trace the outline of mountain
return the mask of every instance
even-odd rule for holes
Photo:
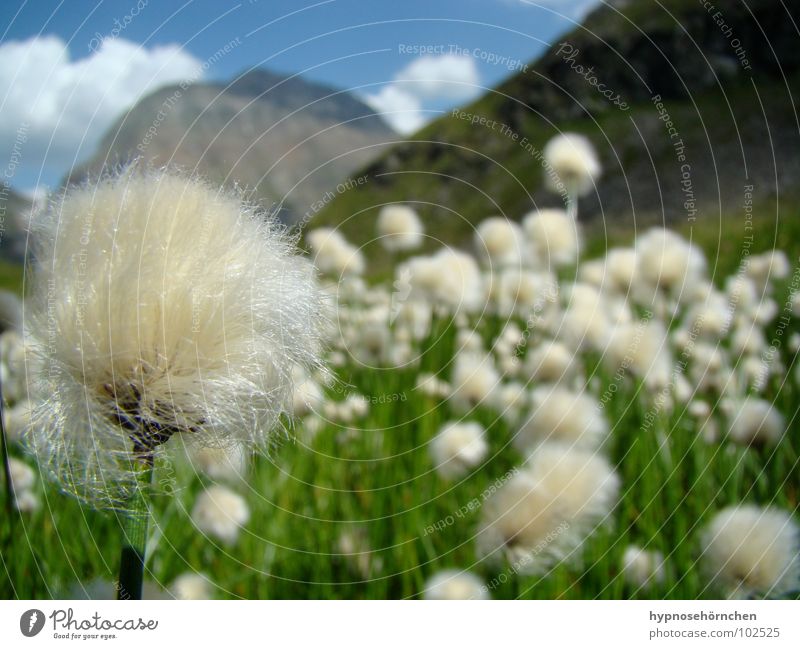
[[[310,82],[299,77],[286,77],[259,68],[239,76],[228,83],[210,83],[164,87],[143,98],[113,125],[105,135],[97,152],[88,162],[72,171],[65,182],[74,183],[96,175],[105,168],[124,163],[139,156],[157,165],[172,163],[190,170],[197,169],[214,182],[237,184],[253,192],[253,196],[263,204],[279,207],[287,220],[296,220],[325,198],[352,171],[364,165],[381,151],[385,142],[396,140],[395,134],[369,107],[347,92]]]
[[[791,89],[800,88],[800,4],[760,0],[661,0],[615,0],[598,8],[577,28],[557,39],[543,56],[470,105],[441,117],[407,140],[392,147],[357,173],[367,181],[333,200],[309,225],[337,225],[358,245],[372,238],[378,206],[391,201],[413,202],[418,208],[431,234],[450,243],[467,243],[474,225],[492,213],[517,219],[535,207],[559,205],[559,198],[546,191],[541,152],[548,139],[560,131],[583,132],[597,149],[605,170],[595,192],[580,202],[580,217],[599,238],[616,229],[663,221],[678,227],[737,215],[740,233],[749,214],[770,208],[774,219],[778,196],[783,206],[800,201],[800,125]]]

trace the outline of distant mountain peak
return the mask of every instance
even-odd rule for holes
[[[372,109],[349,92],[307,80],[298,75],[285,75],[261,68],[244,71],[229,81],[196,84],[185,88],[178,86],[164,87],[141,99],[106,133],[95,157],[69,175],[67,182],[76,182],[110,167],[139,157],[156,165],[171,163],[192,170],[197,169],[212,180],[247,187],[263,203],[281,206],[283,215],[296,218],[356,169],[380,154],[384,142],[396,139],[396,134]]]

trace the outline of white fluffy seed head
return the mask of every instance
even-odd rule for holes
[[[663,553],[653,551],[647,551],[635,545],[631,545],[624,551],[622,570],[625,581],[636,588],[642,588],[663,583],[665,574]]]
[[[463,476],[476,467],[485,459],[488,452],[488,445],[485,438],[485,431],[481,425],[475,422],[465,422],[459,421],[446,423],[430,443],[430,453],[436,469],[441,476],[447,479],[451,479]]]
[[[609,431],[608,424],[597,402],[590,394],[583,392],[575,392],[561,385],[544,385],[533,389],[531,414],[514,439],[515,446],[524,452],[529,451],[544,442],[564,442],[588,449],[597,449],[604,443]]]
[[[389,251],[406,251],[416,249],[422,244],[424,233],[424,228],[416,212],[409,206],[397,204],[383,206],[379,213],[377,221],[377,230],[382,245]]]
[[[307,232],[306,240],[313,254],[312,260],[322,273],[336,277],[357,276],[363,274],[365,267],[365,263],[362,253],[345,239],[339,231],[329,228],[318,228]]]
[[[500,268],[510,266],[521,266],[524,253],[523,237],[521,229],[517,224],[502,217],[490,217],[481,222],[476,229],[474,237],[476,250],[478,254],[490,268]]]
[[[702,561],[713,586],[730,598],[744,598],[756,595],[771,597],[777,597],[800,588],[800,534],[798,526],[789,513],[776,508],[742,504],[725,508],[713,517],[701,534]]]
[[[685,301],[691,298],[693,287],[705,278],[706,261],[702,252],[695,246],[676,233],[662,228],[652,228],[638,238],[636,242],[637,276],[635,281],[656,289],[662,289],[678,300]]]
[[[769,401],[751,396],[741,400],[737,403],[730,419],[728,433],[731,440],[738,444],[755,446],[764,445],[774,445],[782,438],[786,430],[785,418]]]
[[[560,515],[580,529],[587,530],[605,519],[615,507],[619,495],[620,481],[613,468],[603,455],[595,451],[583,450],[564,443],[545,443],[538,447],[530,456],[525,467],[538,480],[541,487],[549,493],[556,503]]]
[[[607,273],[605,263],[602,259],[593,259],[581,263],[578,269],[578,278],[580,282],[585,283],[601,288],[607,283],[606,275]]]
[[[19,401],[26,399],[30,396],[26,379],[26,371],[30,372],[34,368],[26,368],[26,364],[31,364],[32,358],[27,349],[22,335],[15,329],[10,329],[0,333],[0,377],[2,381],[3,397],[7,403],[13,404]]]
[[[615,290],[623,294],[627,294],[635,278],[637,264],[636,253],[634,249],[630,248],[616,248],[608,251],[605,260],[605,267],[607,275],[607,279]]]
[[[573,133],[564,133],[553,138],[544,146],[543,154],[547,167],[546,179],[549,186],[553,191],[562,192],[562,186],[569,194],[584,195],[592,190],[601,174],[602,168],[594,148],[586,136]]]
[[[446,308],[450,313],[471,312],[479,308],[484,302],[485,294],[482,278],[477,264],[472,256],[457,250],[443,248],[433,255],[413,258],[398,266],[396,274],[397,278],[396,283],[408,283],[410,296],[414,299],[425,300],[435,307]]]
[[[776,249],[762,253],[758,255],[751,255],[748,259],[745,269],[748,276],[752,278],[758,284],[762,291],[766,289],[770,283],[779,280],[786,279],[791,271],[791,267],[788,258],[784,252]]]
[[[493,284],[493,292],[498,314],[504,317],[516,315],[526,319],[533,314],[541,317],[555,305],[557,298],[557,285],[555,277],[550,273],[518,268],[507,268],[494,275]]]
[[[213,598],[212,593],[213,586],[209,580],[205,575],[197,573],[189,572],[178,576],[173,582],[169,590],[173,597],[178,600],[208,600]]]
[[[236,481],[244,475],[247,467],[247,458],[244,448],[240,445],[196,448],[191,446],[187,449],[189,460],[194,470],[214,480],[221,480]]]
[[[227,544],[235,543],[243,526],[249,521],[250,511],[244,498],[227,487],[220,485],[213,485],[205,490],[198,496],[191,514],[191,518],[199,531],[215,539]]]
[[[503,556],[511,560],[517,560],[527,555],[533,555],[530,565],[526,565],[526,573],[537,572],[547,567],[552,560],[549,551],[568,530],[568,525],[553,507],[551,496],[538,486],[537,480],[527,471],[518,471],[485,501],[477,536],[477,551],[479,556],[495,560]]]
[[[18,402],[14,405],[4,407],[2,415],[7,437],[9,441],[17,443],[22,441],[25,433],[29,428],[31,422],[32,410],[31,402],[26,399]]]
[[[611,365],[611,370],[624,369],[643,380],[646,387],[652,390],[660,390],[666,388],[672,380],[673,366],[667,332],[663,324],[658,319],[618,325],[611,330],[605,358]]]
[[[33,488],[36,483],[36,473],[29,465],[22,461],[12,457],[8,457],[10,472],[11,484],[16,494],[20,494]]]
[[[293,367],[318,365],[322,312],[311,265],[293,254],[293,243],[275,223],[235,196],[171,171],[145,171],[132,166],[118,175],[101,178],[97,183],[67,190],[33,230],[38,252],[29,339],[42,359],[38,392],[49,396],[33,410],[31,445],[44,469],[59,480],[63,489],[98,506],[120,506],[135,485],[135,454],[143,454],[177,433],[193,444],[217,446],[235,443],[262,447],[291,405]]]
[[[479,600],[488,599],[488,590],[480,578],[470,572],[455,570],[444,570],[435,574],[426,581],[423,595],[425,599],[432,600]]]
[[[578,225],[563,209],[544,209],[529,213],[523,218],[522,227],[532,249],[533,260],[538,266],[552,270],[575,263],[578,257],[580,246],[580,241]]]
[[[524,367],[527,378],[536,383],[551,383],[568,382],[576,376],[580,369],[580,363],[577,353],[559,341],[544,341],[530,350],[525,359]]]
[[[481,526],[477,539],[479,556],[488,557],[503,555],[512,561],[515,571],[524,574],[540,574],[556,562],[571,558],[597,526],[606,521],[618,499],[620,481],[612,467],[601,455],[591,451],[584,451],[561,444],[544,444],[532,455],[524,466],[488,498],[483,508]]]
[[[491,355],[471,352],[461,352],[455,358],[451,380],[452,391],[450,396],[450,400],[454,408],[460,412],[466,412],[479,405],[491,402],[494,393],[500,382],[500,376],[495,366]]]
[[[319,384],[311,378],[302,378],[296,383],[293,395],[293,404],[292,408],[295,416],[304,416],[309,413],[318,411],[324,399],[324,394]]]

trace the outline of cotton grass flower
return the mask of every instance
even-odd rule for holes
[[[12,489],[13,501],[15,508],[21,512],[32,512],[38,509],[39,505],[39,500],[34,492],[37,482],[37,474],[27,463],[9,456],[8,461],[9,475]]]
[[[623,555],[622,568],[623,577],[627,583],[637,588],[642,588],[663,583],[665,575],[663,553],[652,551],[647,551],[635,545],[627,546]]]
[[[382,245],[389,251],[407,251],[416,249],[422,244],[424,233],[424,228],[416,212],[410,206],[395,204],[383,206],[379,213],[377,221],[377,230]]]
[[[620,293],[627,295],[635,279],[637,263],[636,252],[633,248],[615,248],[608,251],[605,258],[605,268],[609,282],[614,289]]]
[[[339,231],[328,228],[318,228],[308,232],[305,239],[313,253],[312,260],[322,273],[336,277],[363,275],[365,268],[365,261],[361,252],[349,243]]]
[[[552,270],[576,263],[580,248],[580,237],[576,221],[563,210],[557,209],[544,209],[529,213],[523,218],[522,226],[532,251],[533,262],[541,268]]]
[[[595,529],[606,522],[618,500],[620,484],[617,474],[605,458],[596,452],[576,449],[563,444],[542,444],[520,470],[487,499],[484,505],[477,540],[479,556],[495,559],[502,556],[511,561],[515,572],[522,574],[541,574],[555,563],[576,558],[578,550]]]
[[[493,269],[511,266],[521,266],[524,253],[524,239],[519,225],[503,217],[490,217],[481,222],[476,229],[474,237],[475,247],[479,257],[485,260],[486,264]]]
[[[471,255],[449,248],[443,248],[432,256],[415,257],[398,266],[396,274],[397,278],[406,278],[410,289],[409,296],[415,299],[427,301],[436,308],[450,313],[473,312],[484,303],[484,290],[482,278],[476,261]]]
[[[705,277],[706,261],[701,251],[678,234],[669,230],[660,228],[652,228],[637,238],[636,245],[637,273],[637,283],[665,291],[672,297],[685,302],[691,297],[691,288]]]
[[[717,513],[708,524],[701,535],[702,561],[704,569],[710,577],[712,585],[729,598],[746,598],[756,596],[777,597],[800,588],[800,533],[798,526],[789,513],[773,507],[764,508],[754,505],[743,504],[728,507]]]
[[[13,404],[28,397],[28,386],[26,382],[26,360],[30,360],[22,335],[15,329],[9,329],[0,334],[0,378],[2,382],[3,396],[7,403]]]
[[[21,442],[24,438],[24,434],[30,427],[32,408],[32,403],[26,399],[16,403],[12,406],[4,406],[2,413],[4,426],[8,440],[15,443]]]
[[[293,367],[317,365],[321,308],[310,265],[293,254],[293,246],[277,225],[235,196],[170,171],[144,171],[131,167],[118,176],[67,191],[33,231],[37,245],[35,293],[32,299],[31,340],[43,358],[44,370],[39,374],[40,390],[49,397],[34,409],[31,444],[43,468],[59,480],[62,488],[96,505],[120,507],[136,486],[138,458],[146,461],[158,446],[179,433],[190,444],[265,446],[282,415],[291,411]]]
[[[488,599],[488,589],[478,576],[471,572],[452,569],[438,572],[429,578],[424,587],[423,598],[429,600],[481,600]]]
[[[208,578],[202,574],[192,572],[188,572],[177,577],[172,583],[169,590],[173,597],[178,600],[208,600],[213,598],[212,589],[212,585]]]
[[[471,352],[460,352],[455,358],[451,380],[451,393],[449,399],[453,407],[457,412],[466,413],[478,405],[491,403],[494,391],[500,385],[500,378],[491,355]]]
[[[582,196],[587,194],[594,188],[602,170],[599,160],[593,146],[585,136],[573,133],[563,133],[551,139],[544,148],[543,153],[548,169],[546,176],[548,184],[553,191],[560,192],[563,186],[567,192],[576,196]]]
[[[782,438],[786,430],[785,418],[769,401],[755,397],[748,397],[739,401],[730,419],[728,433],[729,438],[737,444],[748,446],[774,445]]]
[[[531,349],[525,358],[524,369],[527,377],[536,384],[541,383],[568,383],[580,373],[580,362],[578,354],[559,341],[548,340],[542,342]]]
[[[234,544],[238,538],[241,529],[250,520],[250,511],[245,500],[238,494],[227,487],[220,485],[213,485],[202,492],[197,499],[191,513],[192,520],[199,531],[226,544]]]
[[[214,480],[224,480],[232,482],[241,479],[245,473],[247,466],[247,456],[243,447],[239,445],[220,447],[187,448],[189,460],[194,470]]]
[[[587,449],[599,449],[606,440],[609,430],[608,424],[597,401],[588,392],[577,392],[561,385],[541,385],[532,391],[532,405],[529,417],[514,438],[514,445],[523,452],[531,450],[543,442],[563,442]]]
[[[485,438],[485,431],[481,425],[476,422],[465,422],[460,421],[446,423],[430,443],[430,454],[437,472],[446,479],[453,479],[465,475],[472,469],[478,466],[486,457],[488,453],[488,445]]]

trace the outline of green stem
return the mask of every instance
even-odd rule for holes
[[[149,519],[149,511],[146,493],[152,478],[152,462],[146,462],[138,477],[138,481],[135,490],[126,503],[126,509],[122,516],[122,544],[119,577],[117,587],[117,597],[121,600],[141,600],[143,583],[146,545]]]

